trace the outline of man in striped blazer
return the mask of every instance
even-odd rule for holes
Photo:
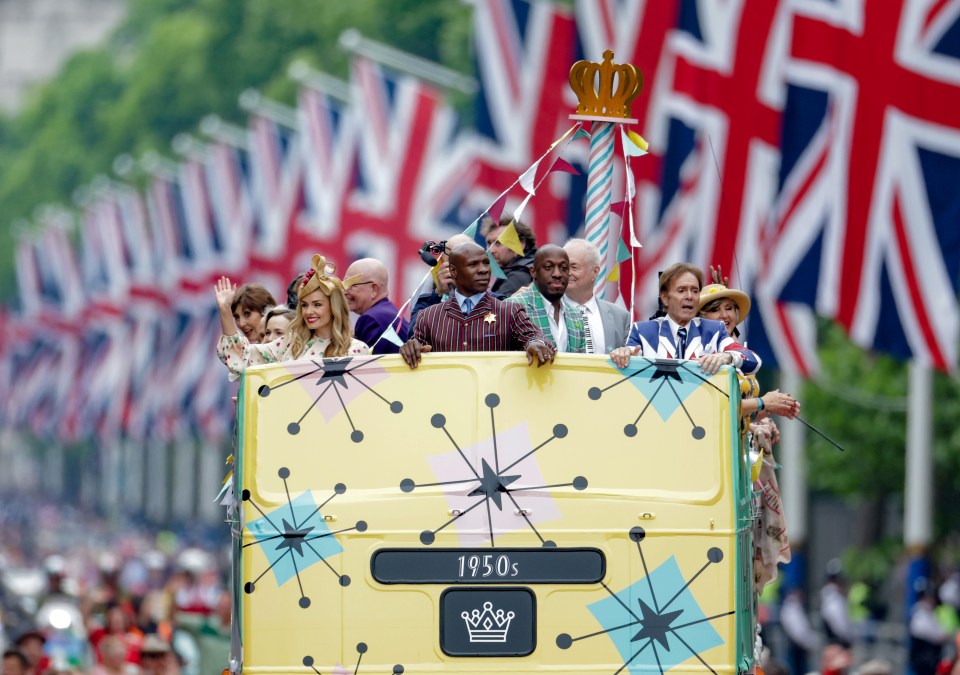
[[[449,267],[454,287],[453,297],[439,304],[428,307],[419,313],[411,338],[400,348],[400,354],[411,368],[417,368],[424,352],[512,351],[527,351],[528,363],[537,362],[538,366],[553,361],[554,351],[530,319],[522,305],[500,301],[487,291],[490,279],[490,262],[483,248],[474,243],[465,243],[453,249],[449,256]]]
[[[533,284],[510,297],[507,302],[523,304],[531,320],[552,343],[556,351],[572,353],[586,353],[586,334],[585,321],[580,309],[564,299],[569,280],[569,260],[566,251],[559,246],[548,244],[540,248],[534,256],[532,270]]]
[[[713,374],[723,365],[730,365],[746,374],[754,373],[760,366],[760,359],[754,352],[738,344],[727,332],[723,322],[697,317],[700,288],[703,284],[703,272],[689,263],[677,263],[665,270],[660,276],[660,299],[666,311],[666,316],[633,324],[625,346],[611,351],[611,358],[621,368],[628,367],[630,356],[697,360],[704,374]]]

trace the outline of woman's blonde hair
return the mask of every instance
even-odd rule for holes
[[[352,341],[352,332],[349,319],[349,309],[344,290],[360,277],[355,277],[342,281],[334,275],[336,268],[335,264],[326,260],[322,255],[317,254],[312,257],[311,269],[307,271],[297,291],[298,302],[295,311],[295,317],[288,328],[291,339],[292,356],[295,360],[301,356],[312,336],[312,330],[307,326],[302,314],[302,300],[315,291],[319,290],[329,299],[332,323],[331,328],[331,339],[324,352],[324,357],[346,356]]]

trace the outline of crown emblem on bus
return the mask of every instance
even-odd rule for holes
[[[470,643],[502,643],[506,642],[510,624],[515,615],[513,611],[506,612],[502,609],[493,610],[492,602],[486,601],[483,605],[483,609],[474,609],[470,612],[465,611],[460,614],[466,624]]]
[[[616,64],[612,62],[614,54],[610,49],[603,53],[604,61],[600,63],[583,60],[576,62],[571,68],[569,76],[570,85],[578,98],[577,115],[615,119],[631,118],[630,104],[639,94],[643,86],[643,76],[637,68],[631,64]]]

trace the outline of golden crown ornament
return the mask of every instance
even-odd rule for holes
[[[643,86],[643,75],[633,64],[618,64],[611,62],[615,54],[611,49],[603,52],[603,62],[599,63],[582,60],[574,63],[570,70],[569,79],[571,87],[578,98],[577,115],[571,115],[571,119],[579,119],[636,123],[636,119],[631,118],[631,103],[639,94]]]

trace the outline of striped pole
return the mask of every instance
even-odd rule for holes
[[[607,276],[610,221],[610,208],[612,200],[615,123],[594,121],[591,134],[585,215],[585,239],[596,245],[600,252],[601,269],[596,279],[594,291],[597,296],[602,298]]]
[[[585,215],[585,238],[597,246],[600,253],[600,271],[594,284],[594,294],[603,299],[609,270],[616,270],[618,264],[619,232],[611,232],[610,221],[613,181],[614,136],[617,125],[638,122],[630,115],[630,105],[643,87],[643,76],[633,65],[613,63],[613,50],[604,50],[602,63],[581,60],[572,65],[569,77],[570,85],[578,100],[577,111],[570,119],[592,121]]]

